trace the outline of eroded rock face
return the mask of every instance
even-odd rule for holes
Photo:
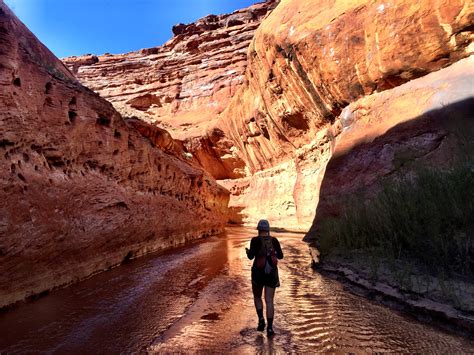
[[[250,48],[246,87],[231,104],[224,115],[232,124],[226,128],[237,143],[252,171],[257,171],[274,165],[311,140],[315,133],[336,119],[344,107],[364,96],[398,86],[405,82],[442,68],[468,55],[472,50],[473,4],[467,1],[428,1],[388,3],[384,1],[333,1],[329,3],[320,0],[298,1],[283,0],[261,25]]]
[[[235,149],[240,155],[253,175],[242,182],[225,183],[233,191],[239,191],[239,195],[231,197],[231,205],[246,223],[255,223],[263,212],[277,226],[304,230],[310,226],[319,200],[320,186],[326,165],[333,153],[335,138],[334,123],[344,121],[345,108],[350,104],[384,91],[393,89],[405,83],[446,67],[471,54],[473,50],[473,3],[469,1],[420,1],[414,2],[360,1],[282,0],[275,10],[264,20],[250,46],[245,85],[222,114],[218,126],[236,145]],[[384,97],[393,107],[405,105],[403,98],[387,93]],[[398,111],[394,109],[385,113],[383,119],[389,122],[397,122]],[[427,85],[426,92],[436,95],[440,87]],[[260,176],[265,176],[267,189],[263,193]],[[427,108],[427,104],[414,101],[413,105]],[[260,201],[281,201],[276,204],[263,203]],[[257,195],[261,199],[257,202],[250,198]],[[338,182],[334,183],[332,192],[338,189]],[[275,208],[258,209],[261,205]],[[289,186],[280,188],[285,180]],[[359,171],[363,180],[365,171]]]
[[[125,122],[111,104],[77,82],[67,68],[38,41],[2,2],[0,6],[0,189],[1,193],[0,216],[0,307],[59,286],[73,282],[118,264],[126,259],[184,242],[189,239],[219,232],[227,220],[228,193],[200,169],[188,164],[180,146],[175,144],[165,131],[131,121]]]
[[[195,157],[196,161],[217,178],[230,178],[243,175],[243,162],[228,148],[221,154],[230,158],[221,162],[213,151],[213,126],[217,122],[218,116],[226,107],[243,83],[247,60],[248,47],[255,31],[266,14],[275,7],[276,1],[271,0],[227,15],[210,15],[190,24],[180,24],[173,27],[174,37],[161,47],[151,48],[126,54],[76,57],[62,59],[81,82],[107,99],[125,116],[136,116],[148,122],[153,122],[170,131],[174,139],[180,139]],[[222,144],[215,149],[222,150]]]
[[[474,55],[443,69],[390,90],[363,98],[345,108],[342,114],[331,128],[335,138],[331,147],[332,154],[327,166],[320,190],[320,196],[315,219],[309,237],[316,236],[321,222],[328,217],[337,217],[354,202],[369,201],[382,189],[382,183],[388,183],[400,177],[411,176],[422,168],[445,169],[467,159],[466,155],[472,159],[473,150],[472,135],[474,131]]]
[[[183,150],[192,156],[191,161],[203,167],[232,192],[230,205],[234,213],[231,221],[253,224],[265,216],[274,226],[305,231],[312,225],[320,196],[321,182],[332,184],[325,174],[326,165],[335,152],[335,145],[344,145],[346,138],[340,138],[341,130],[353,130],[348,122],[349,112],[355,105],[362,105],[358,112],[383,112],[383,108],[364,108],[365,103],[385,91],[384,100],[393,107],[404,106],[407,101],[394,90],[411,81],[416,82],[429,74],[447,68],[473,53],[473,44],[474,4],[466,0],[408,1],[326,0],[282,0],[272,12],[266,15],[277,3],[271,2],[224,16],[209,16],[193,24],[174,26],[175,37],[162,47],[119,56],[101,56],[98,63],[79,67],[76,76],[124,109],[142,113],[140,119],[155,120],[161,125],[172,125],[171,135],[181,140]],[[234,35],[243,43],[238,61],[220,60],[229,57],[228,49],[235,48]],[[166,67],[158,67],[156,74],[144,75],[144,82],[130,80],[148,72],[142,68],[153,67],[154,63],[166,63]],[[397,125],[399,112],[395,108],[384,114],[385,123]],[[443,88],[421,80],[425,92],[435,95]],[[363,182],[365,175],[377,175],[376,166],[359,171]],[[82,59],[66,59],[70,67],[79,60],[92,61],[89,56]],[[411,102],[415,107],[432,107],[426,102]],[[170,89],[171,95],[166,101],[161,90]],[[216,99],[223,104],[213,108],[209,103]],[[414,152],[423,143],[414,138]],[[251,35],[263,17],[263,21],[250,42]],[[219,77],[229,70],[237,72]],[[213,40],[224,34],[230,37]],[[364,132],[373,126],[359,128]],[[331,192],[337,191],[337,180]],[[209,80],[216,74],[219,80]],[[256,9],[262,13],[253,16]],[[416,137],[418,128],[411,133]]]

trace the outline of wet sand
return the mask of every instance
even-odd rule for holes
[[[250,261],[246,258],[244,249],[254,231],[241,228],[228,228],[226,235],[210,238],[170,251],[132,261],[126,264],[77,284],[54,292],[34,302],[23,304],[0,315],[0,352],[5,353],[45,352],[54,353],[181,352],[277,353],[329,352],[394,352],[427,353],[474,352],[474,341],[431,326],[347,292],[341,284],[323,276],[311,269],[311,258],[300,234],[274,233],[281,243],[286,258],[279,263],[281,284],[276,293],[275,337],[269,339],[264,333],[255,331],[256,321],[250,285]]]

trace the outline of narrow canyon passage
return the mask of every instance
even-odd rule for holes
[[[53,292],[48,296],[0,314],[0,353],[20,353],[42,351],[59,353],[150,352],[191,351],[253,353],[326,351],[351,352],[373,351],[427,353],[474,352],[474,342],[423,324],[349,293],[338,282],[324,277],[311,269],[307,247],[298,234],[276,233],[286,257],[280,263],[281,286],[276,293],[275,337],[270,339],[255,330],[256,323],[250,286],[249,275],[251,262],[246,258],[244,249],[254,231],[241,228],[228,228],[226,235],[196,242],[175,250],[136,260],[67,288]]]

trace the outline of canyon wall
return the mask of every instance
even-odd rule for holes
[[[448,128],[437,120],[424,121],[435,115],[440,106],[449,106],[465,113],[470,100],[459,106],[455,104],[474,96],[471,60],[462,60],[473,53],[474,4],[470,1],[365,1],[283,0],[258,29],[249,50],[245,84],[222,114],[218,126],[235,145],[235,149],[244,161],[252,176],[239,180],[225,180],[225,185],[233,194],[230,205],[236,213],[235,220],[253,224],[262,216],[267,216],[273,225],[284,228],[307,230],[311,226],[319,202],[318,213],[321,217],[350,197],[349,193],[360,188],[375,186],[385,174],[396,172],[401,167],[394,159],[403,155],[412,161],[424,155],[425,165],[437,167],[442,155],[447,163],[451,147],[456,145],[454,137],[444,141],[441,137],[452,136],[462,125],[463,120]],[[406,123],[400,131],[393,129],[405,122],[416,121],[412,124]],[[363,143],[366,150],[358,151],[354,148]],[[389,140],[376,140],[388,132]],[[440,148],[444,153],[430,154]],[[329,160],[330,171],[324,171]],[[450,120],[443,113],[443,120]],[[436,75],[426,75],[438,71]]]
[[[62,62],[55,58],[11,12],[2,1],[0,5],[0,189],[1,193],[0,216],[0,307],[78,280],[137,256],[156,250],[176,245],[190,239],[220,232],[227,219],[228,191],[217,185],[214,179],[201,169],[189,164],[185,153],[166,131],[135,120],[124,120],[111,104],[78,82]]]
[[[283,0],[258,4],[229,16],[245,18],[236,24],[228,23],[229,15],[205,17],[194,24],[175,26],[175,37],[162,47],[116,56],[66,58],[65,62],[82,82],[108,98],[123,111],[166,128],[171,125],[170,135],[178,139],[191,162],[204,168],[231,192],[231,222],[251,224],[266,216],[275,227],[306,231],[312,226],[319,201],[318,215],[333,214],[338,204],[358,188],[375,186],[386,172],[408,174],[410,164],[400,165],[392,157],[406,156],[428,166],[438,165],[440,158],[430,160],[431,156],[445,156],[456,145],[453,137],[438,146],[441,137],[454,135],[461,122],[451,129],[430,118],[442,105],[464,112],[473,93],[467,57],[473,53],[474,4],[466,0],[407,1],[327,0]],[[373,147],[357,157],[364,169],[349,163],[359,144]],[[371,164],[374,153],[382,148],[392,153],[378,157],[379,165],[384,158],[385,169]],[[352,170],[346,177],[346,169],[331,161],[344,154]],[[241,38],[237,41],[213,42],[223,33]],[[383,145],[376,139],[388,132],[392,138]],[[170,86],[180,94],[165,97]],[[405,126],[403,135],[394,128],[401,125]],[[441,147],[445,154],[429,154]],[[217,81],[211,80],[217,72],[221,75]],[[210,104],[218,97],[221,105]],[[451,94],[457,87],[463,94]],[[396,143],[397,139],[411,143]],[[418,93],[411,98],[411,90]],[[143,101],[133,99],[144,96]]]
[[[347,106],[332,128],[333,139],[330,159],[326,167],[324,178],[320,187],[320,196],[317,207],[316,216],[309,236],[317,234],[320,223],[328,217],[337,217],[355,203],[373,200],[384,186],[407,176],[414,177],[424,169],[430,168],[440,172],[470,160],[473,162],[474,106],[474,55],[454,63],[448,67],[402,85],[396,88],[368,96]]]
[[[193,155],[195,161],[203,167],[216,178],[232,178],[244,175],[244,164],[234,152],[232,143],[224,140],[219,130],[213,130],[218,116],[226,107],[243,83],[246,66],[248,47],[256,29],[266,14],[276,6],[276,1],[272,0],[224,15],[210,15],[190,24],[179,24],[173,27],[174,37],[161,47],[149,48],[134,52],[115,55],[107,54],[96,56],[92,55],[64,58],[64,62],[82,83],[113,103],[114,107],[125,116],[130,117],[134,116],[146,121],[152,122],[169,131],[174,138],[184,142],[185,149]],[[214,146],[218,140],[220,145]]]

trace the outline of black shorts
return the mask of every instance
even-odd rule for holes
[[[259,270],[254,267],[252,267],[251,278],[254,285],[262,287],[265,286],[275,288],[280,286],[278,271],[277,267],[271,272],[269,274],[265,274],[264,270]]]

